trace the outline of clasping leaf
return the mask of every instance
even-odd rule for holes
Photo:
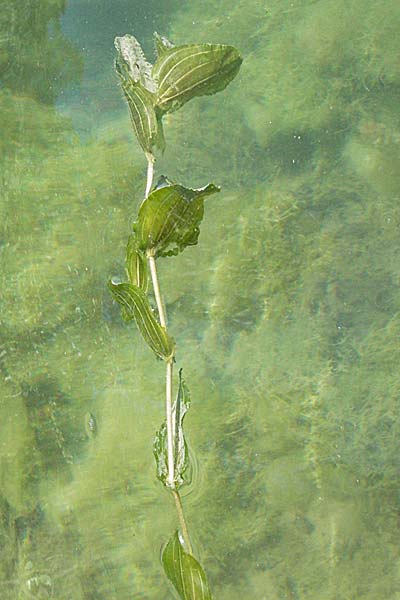
[[[175,350],[175,344],[173,338],[169,336],[167,332],[157,321],[153,313],[146,294],[138,287],[129,283],[115,283],[109,280],[109,288],[114,298],[122,307],[123,318],[128,321],[134,319],[145,341],[155,354],[164,360],[169,361],[173,358]]]
[[[189,465],[189,453],[183,430],[183,420],[190,406],[190,393],[182,377],[182,369],[179,370],[179,385],[176,399],[172,407],[173,435],[174,469],[174,489],[178,490],[184,482],[184,476],[188,469]],[[168,476],[168,460],[167,437],[167,426],[165,421],[154,438],[153,450],[157,466],[157,478],[167,487],[171,487],[170,483],[167,486]]]
[[[139,210],[138,219],[134,226],[140,248],[143,252],[158,256],[167,256],[176,255],[188,246],[197,244],[199,233],[199,226],[202,220],[204,212],[204,198],[209,195],[221,191],[216,185],[210,184],[200,189],[190,189],[170,182],[164,178],[162,185],[151,192],[141,205]]]
[[[211,593],[208,584],[206,575],[204,570],[198,561],[190,554],[185,551],[180,541],[178,532],[177,530],[165,547],[162,553],[162,561],[165,573],[177,591],[182,600],[212,600]]]
[[[217,44],[194,44],[174,46],[156,34],[156,46],[158,53],[158,58],[152,69],[152,78],[157,84],[157,110],[163,113],[175,111],[193,97],[213,94],[224,89],[235,77],[242,63],[242,59],[237,49],[232,46]]]

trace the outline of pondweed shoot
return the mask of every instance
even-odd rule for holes
[[[148,161],[146,191],[128,241],[126,255],[126,270],[130,281],[122,283],[109,281],[109,288],[115,300],[121,305],[123,318],[127,321],[134,320],[144,340],[154,353],[166,363],[166,418],[154,440],[154,450],[158,478],[173,495],[178,515],[180,531],[173,534],[163,550],[162,561],[166,574],[183,600],[212,600],[205,572],[194,556],[179,492],[189,468],[189,455],[183,429],[183,420],[190,404],[190,394],[180,372],[176,398],[173,403],[173,368],[176,350],[175,342],[167,330],[167,320],[159,286],[156,263],[157,258],[175,256],[186,248],[197,244],[204,211],[204,199],[220,190],[212,183],[198,189],[190,189],[161,177],[153,188],[155,150],[165,151],[165,142],[162,123],[163,114],[177,110],[194,97],[213,94],[225,88],[236,75],[243,60],[235,47],[217,44],[191,44],[176,46],[155,32],[157,58],[153,66],[146,59],[139,43],[132,35],[115,38],[117,54],[115,65],[129,108],[133,129]],[[156,300],[158,316],[153,311],[148,296],[149,280]]]

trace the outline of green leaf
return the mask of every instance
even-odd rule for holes
[[[158,85],[156,106],[158,110],[162,113],[175,111],[192,98],[196,96],[213,94],[224,89],[233,79],[236,75],[242,62],[240,54],[234,47],[220,44],[196,44],[168,47],[168,42],[157,36],[156,43],[158,54],[158,58],[152,69],[152,78]]]
[[[144,252],[149,252],[155,256],[167,256],[176,255],[188,246],[197,244],[199,233],[199,228],[204,212],[204,198],[209,195],[221,191],[216,185],[211,184],[199,189],[190,189],[166,180],[162,185],[153,190],[140,206],[138,220],[134,225],[140,249]]]
[[[212,600],[211,593],[208,584],[206,575],[200,563],[190,554],[185,551],[180,541],[177,530],[165,547],[162,553],[162,559],[164,570],[168,578],[174,586],[182,600]]]
[[[172,407],[173,433],[174,465],[174,489],[178,490],[184,482],[184,476],[188,469],[189,465],[189,453],[183,430],[183,419],[190,406],[190,396],[189,391],[182,377],[182,369],[179,370],[179,385],[176,399]],[[168,459],[167,436],[167,429],[166,422],[164,422],[154,438],[153,450],[156,461],[157,469],[157,477],[167,488],[172,486],[167,485],[168,477]]]
[[[139,84],[135,84],[122,82],[122,87],[128,103],[132,125],[136,136],[142,148],[145,153],[153,153],[155,147],[158,147],[162,152],[165,148],[165,143],[161,119],[156,114],[154,108],[154,100],[150,94]]]
[[[114,42],[117,52],[115,63],[115,69],[121,80],[121,85],[128,103],[133,129],[144,152],[151,153],[156,146],[163,150],[165,145],[160,115],[156,114],[155,107],[157,86],[151,75],[152,65],[146,61],[139,43],[133,36],[126,35],[122,37],[116,37]]]
[[[146,295],[140,288],[129,283],[115,283],[110,280],[108,286],[115,300],[122,306],[123,316],[128,321],[134,319],[145,341],[155,354],[167,362],[173,358],[175,350],[175,344],[173,338],[170,337],[167,332],[157,321],[153,313]]]
[[[135,234],[131,234],[128,239],[126,255],[126,265],[129,278],[131,284],[142,289],[145,292],[147,292],[148,286],[148,276],[147,261],[145,256],[142,251],[138,247],[138,245]]]

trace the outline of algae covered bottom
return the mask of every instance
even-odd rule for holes
[[[184,501],[199,553],[216,599],[396,600],[400,583],[398,550],[399,394],[399,156],[400,10],[396,2],[342,1],[201,2],[135,3],[120,0],[111,13],[107,2],[23,2],[5,0],[0,19],[1,270],[0,535],[0,596],[6,600],[20,598],[168,600],[174,593],[163,576],[159,550],[176,522],[158,486],[151,450],[155,424],[163,419],[163,386],[152,358],[132,326],[123,324],[105,286],[108,275],[124,276],[125,238],[143,195],[144,162],[127,125],[129,117],[113,71],[113,37],[129,32],[141,39],[148,54],[154,29],[176,42],[222,42],[240,48],[244,61],[236,81],[212,100],[201,98],[168,117],[168,151],[159,161],[158,170],[188,186],[202,186],[211,173],[223,190],[207,204],[198,247],[174,258],[185,277],[177,279],[172,268],[162,273],[170,327],[177,339],[196,407],[184,422],[196,469]]]

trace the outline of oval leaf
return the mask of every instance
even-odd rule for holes
[[[156,94],[156,85],[151,76],[151,66],[145,59],[139,43],[133,36],[115,37],[115,46],[117,50],[117,57],[115,61],[115,69],[120,78],[123,91],[127,100],[134,132],[144,152],[151,152],[155,146],[163,150],[165,145],[161,120],[156,113],[155,108]]]
[[[168,578],[174,586],[182,600],[212,600],[211,593],[208,584],[206,575],[201,565],[192,555],[185,552],[179,538],[178,532],[176,532],[167,544],[162,553],[162,559],[164,570]]]
[[[213,94],[224,89],[235,77],[242,63],[242,59],[237,49],[231,46],[219,44],[196,44],[176,46],[169,48],[161,42],[158,35],[157,44],[159,56],[152,70],[152,77],[158,86],[156,108],[162,113],[171,112],[176,110],[193,97],[197,96]]]
[[[131,284],[141,289],[145,292],[147,292],[148,284],[148,276],[147,261],[145,256],[138,246],[135,234],[131,234],[128,239],[126,255],[126,266],[129,278]]]
[[[162,185],[150,193],[140,206],[138,220],[134,226],[140,249],[144,252],[150,252],[155,256],[165,256],[176,255],[187,246],[198,244],[199,228],[204,212],[204,198],[209,195],[221,191],[216,185],[211,184],[199,189],[189,189],[178,184],[166,183],[164,179]]]
[[[175,345],[174,340],[169,336],[167,332],[157,321],[153,313],[146,295],[140,288],[128,283],[115,283],[109,280],[109,287],[114,298],[122,307],[124,317],[127,321],[134,319],[145,341],[155,354],[166,361],[170,361],[174,357]]]

